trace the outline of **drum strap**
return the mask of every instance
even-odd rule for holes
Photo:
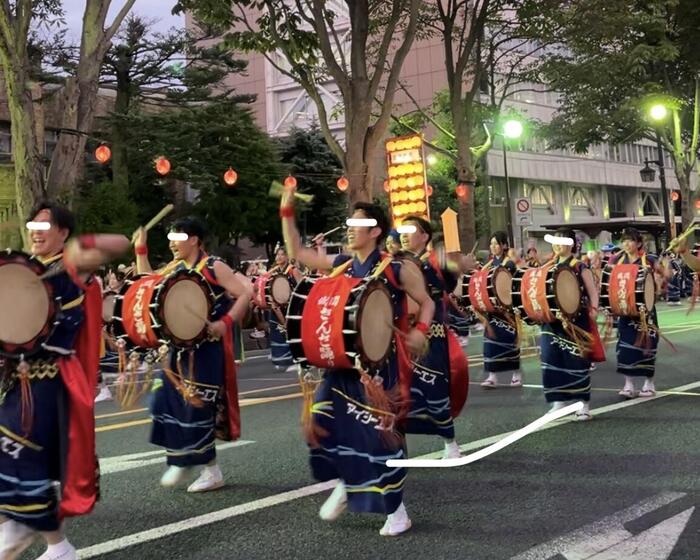
[[[82,295],[77,298],[64,305],[61,306],[61,309],[65,311],[65,310],[69,310],[77,307],[82,304],[86,296]]]

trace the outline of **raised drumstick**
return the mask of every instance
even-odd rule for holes
[[[151,229],[166,217],[174,208],[174,204],[168,204],[142,228],[147,231]],[[138,233],[138,230],[133,233],[131,243],[135,243],[135,240]]]

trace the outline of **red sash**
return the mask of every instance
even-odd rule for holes
[[[224,398],[226,403],[229,439],[229,441],[234,441],[240,438],[241,432],[241,428],[240,407],[238,398],[237,375],[235,363],[233,333],[233,322],[227,314],[223,319],[228,328],[226,333],[223,338],[225,369]]]

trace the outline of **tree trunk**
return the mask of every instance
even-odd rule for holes
[[[34,115],[34,108],[29,83],[23,71],[10,64],[4,64],[4,78],[6,86],[8,107],[10,113],[15,183],[16,203],[21,236],[25,247],[29,246],[28,233],[24,225],[28,220],[32,218],[29,214],[35,203],[44,197],[43,168],[41,154],[38,148]]]
[[[112,122],[111,130],[112,146],[112,177],[115,185],[122,185],[127,189],[129,185],[129,177],[127,147],[127,136],[124,129],[123,119],[128,115],[131,99],[131,84],[120,84],[118,73],[117,94],[115,104],[114,116]]]
[[[458,211],[460,243],[463,252],[470,252],[476,241],[475,215],[474,208],[474,194],[476,179],[469,143],[469,137],[463,135],[456,135],[457,153],[456,169],[458,182],[467,185],[467,195],[459,200],[459,206]]]
[[[684,167],[676,172],[676,176],[680,187],[681,204],[682,227],[684,231],[695,219],[695,213],[694,206],[689,202],[693,194],[690,190],[690,172],[693,171],[686,166],[682,166]],[[675,220],[673,216],[670,219]]]

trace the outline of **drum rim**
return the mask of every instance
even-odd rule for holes
[[[381,290],[385,293],[391,304],[393,314],[393,299],[389,290],[385,282],[380,279],[370,279],[364,283],[363,290],[356,302],[357,310],[353,312],[351,320],[357,333],[354,336],[356,346],[361,364],[368,369],[375,370],[381,369],[390,357],[393,348],[393,337],[391,337],[387,349],[382,357],[378,360],[371,360],[366,356],[358,326],[361,322],[364,309],[364,303],[371,293],[377,290]],[[393,315],[391,319],[393,325]]]
[[[513,307],[512,292],[512,283],[514,276],[506,266],[502,265],[497,267],[493,268],[493,283],[492,281],[493,288],[493,297],[495,300],[495,306],[499,312],[512,312]],[[506,272],[511,278],[511,304],[509,305],[505,304],[500,298],[496,289],[496,279],[497,275],[501,275]]]
[[[181,339],[173,334],[166,324],[164,314],[164,307],[160,303],[174,285],[184,277],[190,280],[194,280],[204,292],[207,299],[207,308],[206,316],[210,318],[214,307],[215,296],[211,287],[204,276],[195,270],[190,269],[186,270],[175,271],[163,277],[163,281],[158,284],[154,290],[154,294],[152,303],[156,305],[156,315],[158,323],[158,328],[153,328],[159,339],[164,341],[177,348],[190,349],[198,347],[207,340],[209,335],[207,326],[205,325],[198,335],[191,339],[187,340]]]
[[[276,306],[280,307],[284,307],[288,305],[289,301],[291,300],[291,296],[294,291],[294,286],[287,275],[281,272],[277,273],[273,273],[268,279],[265,285],[265,297],[268,307],[272,307],[270,302],[273,302]],[[272,291],[272,284],[278,279],[283,279],[289,284],[290,290],[290,295],[289,299],[285,302],[279,302],[275,300]]]
[[[40,281],[47,292],[49,307],[47,319],[41,331],[30,340],[20,344],[8,343],[0,339],[0,355],[9,358],[30,357],[41,351],[43,343],[50,338],[58,324],[57,318],[59,307],[59,297],[54,294],[53,287],[47,278]],[[11,249],[6,249],[0,253],[0,267],[9,264],[21,264],[32,270],[39,276],[48,271],[49,267],[43,263],[35,256],[24,252]]]

